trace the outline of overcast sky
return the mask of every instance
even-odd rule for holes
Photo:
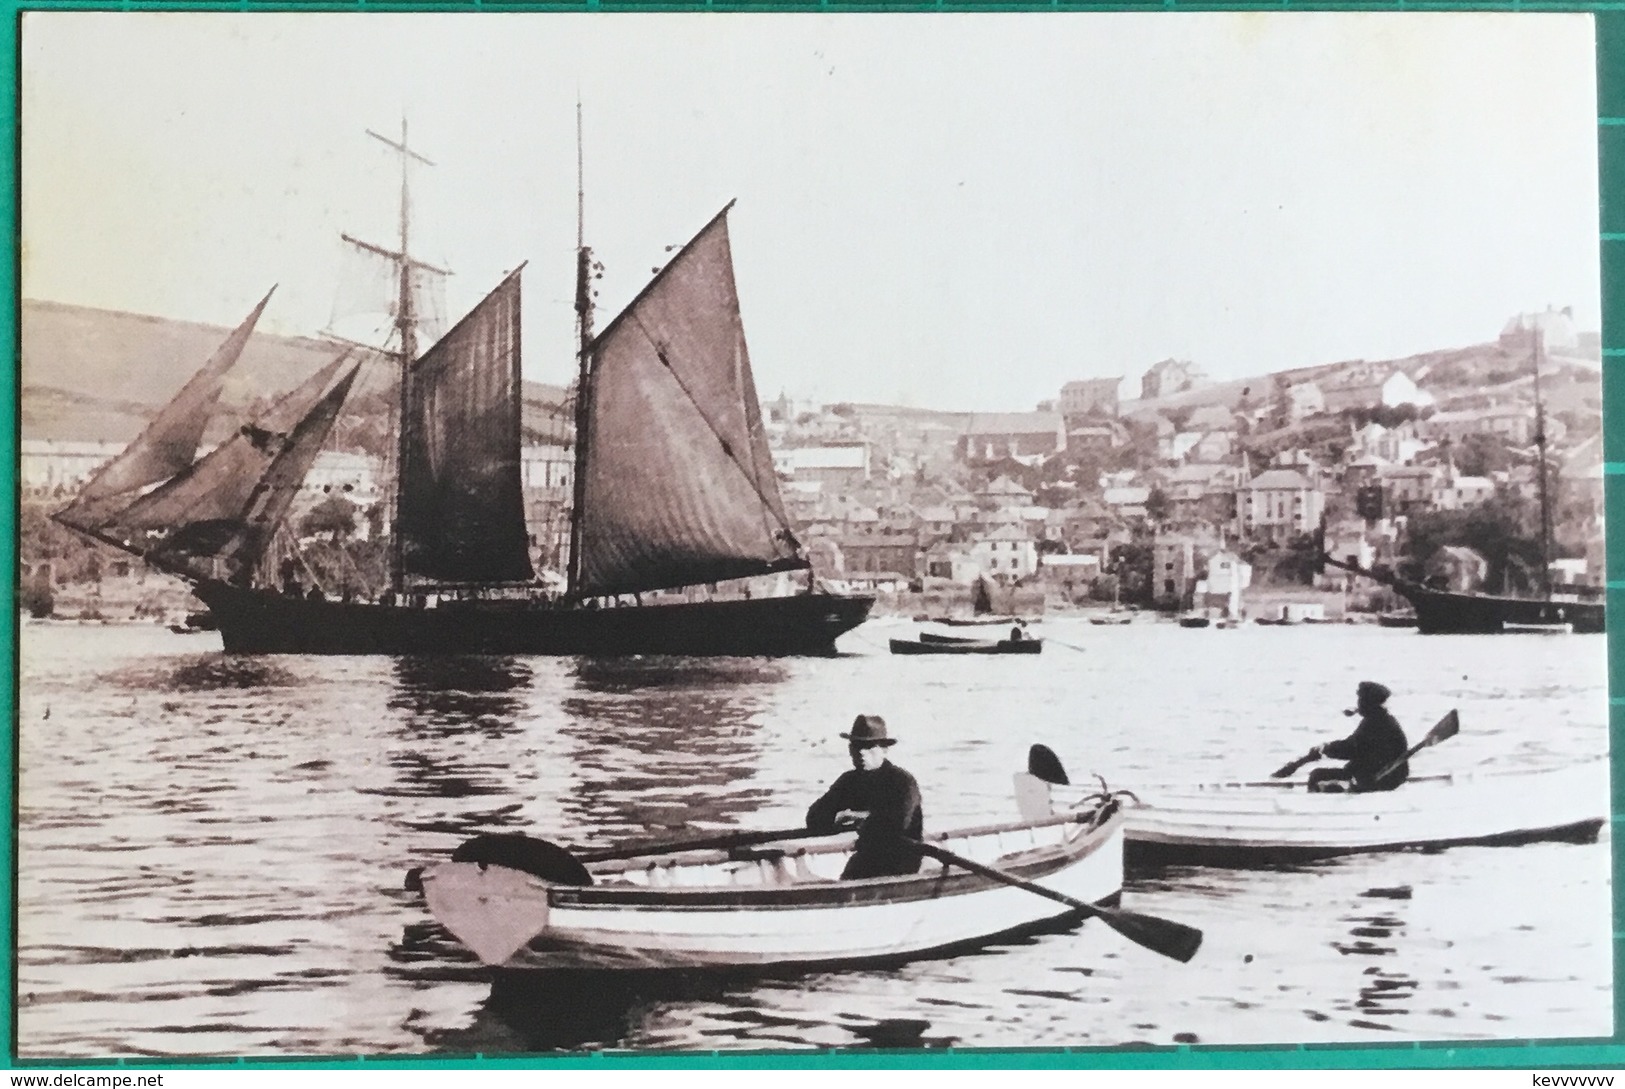
[[[600,327],[728,199],[744,323],[761,393],[961,409],[1028,409],[1072,378],[1138,374],[1166,356],[1192,359],[1219,379],[1351,358],[1384,358],[1490,340],[1516,311],[1571,305],[1582,328],[1599,328],[1594,50],[1590,16],[1473,14],[563,15],[28,14],[23,17],[23,288],[24,296],[234,325],[273,281],[281,285],[261,328],[308,336],[328,325],[340,271],[340,229],[392,243],[399,170],[364,130],[398,132],[404,113],[414,145],[437,164],[413,176],[421,253],[456,270],[447,294],[455,317],[525,260],[525,375],[562,385],[572,369],[572,287],[576,218],[575,98],[585,104],[586,234],[602,263]]]

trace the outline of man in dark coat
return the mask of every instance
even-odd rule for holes
[[[805,825],[814,832],[830,832],[854,826],[858,829],[856,848],[843,872],[843,880],[911,874],[919,871],[922,858],[920,851],[905,840],[919,840],[923,827],[921,795],[913,775],[889,761],[886,750],[897,742],[888,736],[885,721],[876,715],[858,715],[850,732],[841,734],[848,742],[854,769],[844,773],[808,811]]]
[[[1352,792],[1392,791],[1408,779],[1408,764],[1404,759],[1409,747],[1403,730],[1384,705],[1390,694],[1389,688],[1375,682],[1365,681],[1357,685],[1357,710],[1361,717],[1360,723],[1349,737],[1320,746],[1315,751],[1317,755],[1346,760],[1344,767],[1317,769],[1310,773],[1309,790],[1319,792],[1336,792],[1346,789]],[[1397,761],[1397,766],[1379,780],[1379,773]]]

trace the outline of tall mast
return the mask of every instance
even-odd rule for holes
[[[1541,593],[1544,598],[1550,599],[1550,575],[1553,531],[1551,506],[1547,478],[1547,440],[1540,384],[1540,370],[1544,348],[1544,335],[1538,319],[1534,324],[1534,374],[1533,385],[1536,419],[1535,440],[1538,452],[1537,486],[1540,504],[1542,560],[1539,582]]]
[[[577,97],[578,223],[575,309],[578,350],[578,369],[575,406],[573,495],[570,516],[570,552],[567,573],[568,594],[573,597],[581,583],[582,533],[582,511],[586,482],[587,437],[590,417],[591,342],[593,333],[593,318],[591,294],[592,254],[584,240],[584,175],[581,101]]]
[[[433,162],[409,148],[407,120],[402,117],[399,142],[370,130],[366,133],[397,152],[401,160],[401,176],[399,218],[399,249],[393,253],[345,236],[346,240],[359,247],[394,260],[397,268],[398,290],[395,326],[400,335],[399,361],[400,365],[396,468],[390,499],[391,520],[390,586],[397,595],[404,589],[405,580],[403,541],[398,529],[401,483],[405,462],[410,391],[411,365],[416,357],[416,318],[414,306],[413,271],[416,265],[439,272],[444,271],[413,260],[409,251],[410,209],[409,167],[413,159],[433,167]]]

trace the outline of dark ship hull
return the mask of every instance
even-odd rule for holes
[[[1605,605],[1599,601],[1554,600],[1440,591],[1395,581],[1392,588],[1410,602],[1416,614],[1416,627],[1421,634],[1491,634],[1518,630],[1519,626],[1538,627],[1567,624],[1574,633],[1599,633],[1605,631]]]
[[[773,656],[834,654],[836,638],[865,621],[875,598],[819,594],[740,600],[585,608],[522,600],[443,601],[433,607],[311,600],[217,583],[201,583],[192,589],[216,619],[226,652],[310,654],[448,654]]]

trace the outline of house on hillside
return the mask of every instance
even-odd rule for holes
[[[1219,551],[1221,546],[1217,535],[1204,532],[1193,533],[1159,534],[1153,543],[1152,551],[1151,591],[1153,602],[1160,609],[1175,610],[1189,607],[1192,603],[1197,581],[1205,571],[1209,556]]]
[[[871,452],[868,443],[849,443],[845,444],[808,446],[774,450],[772,454],[775,471],[787,479],[799,482],[814,482],[838,489],[855,487],[869,481],[871,473]]]
[[[1141,400],[1151,400],[1186,391],[1207,384],[1208,380],[1206,373],[1193,363],[1170,358],[1156,363],[1145,372],[1141,380]]]
[[[1479,505],[1494,496],[1496,489],[1494,482],[1488,478],[1458,474],[1452,464],[1446,466],[1445,472],[1437,479],[1433,501],[1433,509],[1445,511],[1465,510]]]
[[[1371,455],[1390,463],[1399,464],[1410,463],[1428,444],[1420,437],[1417,423],[1407,422],[1391,428],[1372,422],[1354,431],[1351,437],[1351,450],[1357,455]]]
[[[1243,533],[1277,544],[1283,544],[1298,535],[1313,532],[1319,523],[1324,505],[1324,494],[1298,468],[1272,468],[1254,478],[1240,489],[1239,513]]]
[[[1242,593],[1251,583],[1252,567],[1237,554],[1221,547],[1207,557],[1205,570],[1194,586],[1192,605],[1205,611],[1216,612],[1233,619],[1242,617]]]
[[[1319,383],[1323,395],[1325,411],[1335,413],[1350,409],[1386,407],[1392,408],[1407,405],[1422,409],[1434,405],[1434,397],[1420,388],[1404,371],[1390,365],[1359,368],[1337,378],[1324,380]]]
[[[1236,518],[1236,498],[1241,469],[1233,464],[1193,463],[1158,470],[1155,475],[1161,489],[1171,504],[1171,521],[1178,523],[1204,523],[1215,526],[1233,526]]]
[[[1532,405],[1502,404],[1484,408],[1439,412],[1420,424],[1421,432],[1436,442],[1460,443],[1473,434],[1493,435],[1513,446],[1529,446],[1535,441],[1535,413]],[[1546,423],[1548,441],[1560,442],[1567,430],[1559,420],[1548,416]]]
[[[975,493],[974,498],[978,505],[989,509],[1002,510],[1031,505],[1034,497],[1032,493],[1007,477],[1000,476]]]
[[[1067,382],[1060,390],[1059,411],[1070,425],[1090,416],[1114,417],[1118,414],[1120,389],[1123,377],[1101,378]]]
[[[1573,319],[1572,308],[1554,309],[1548,306],[1543,312],[1517,314],[1506,323],[1497,340],[1504,351],[1515,353],[1529,351],[1532,345],[1531,334],[1536,331],[1541,334],[1546,352],[1569,353],[1578,351],[1580,338]]]
[[[1059,512],[1061,523],[1061,537],[1072,551],[1077,552],[1106,539],[1119,524],[1119,519],[1103,501],[1093,496],[1081,501],[1078,505]]]
[[[1005,525],[974,537],[970,543],[970,555],[982,571],[1004,585],[1032,575],[1037,569],[1038,557],[1036,543],[1028,533],[1013,525]]]
[[[1070,451],[1087,451],[1102,452],[1120,448],[1129,441],[1128,431],[1118,419],[1086,419],[1068,427],[1066,448]]]
[[[854,532],[842,538],[840,545],[848,578],[857,573],[879,574],[894,573],[902,576],[906,579],[916,577],[921,552],[919,539],[912,533],[877,532]]]
[[[1382,473],[1381,479],[1385,489],[1386,509],[1389,514],[1401,515],[1422,511],[1431,510],[1445,473],[1444,467],[1437,465],[1393,466]]]
[[[1138,485],[1107,486],[1102,492],[1102,502],[1120,521],[1147,517],[1146,504],[1152,491],[1149,487]]]
[[[1101,557],[1095,553],[1053,554],[1039,556],[1038,573],[1046,588],[1061,593],[1067,600],[1075,602],[1085,599],[1102,573]]]
[[[915,531],[924,539],[933,541],[943,539],[952,535],[955,529],[957,519],[953,509],[943,504],[917,508],[916,514]]]
[[[1062,415],[1054,412],[972,414],[959,441],[957,452],[962,460],[971,462],[992,461],[1009,458],[1028,464],[1036,464],[1066,448],[1066,428]]]

